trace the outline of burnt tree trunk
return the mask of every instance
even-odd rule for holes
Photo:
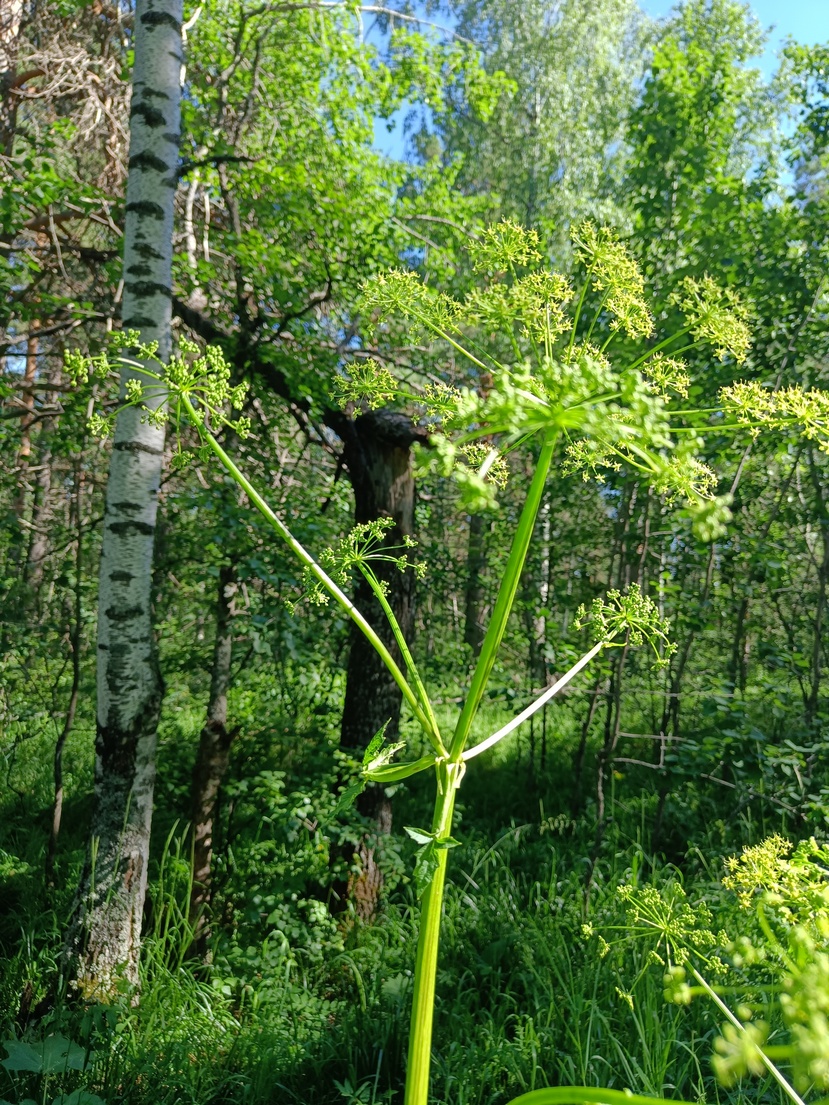
[[[413,534],[415,493],[411,462],[411,444],[426,438],[425,432],[417,429],[407,416],[388,411],[376,411],[336,425],[344,444],[344,459],[354,492],[356,524],[364,523],[384,516],[395,521],[387,536],[388,545],[401,544],[404,537]],[[364,748],[378,730],[387,724],[386,736],[393,741],[399,730],[402,695],[387,669],[362,633],[352,628],[341,733],[342,748],[358,751]],[[373,822],[374,831],[362,840],[356,852],[357,867],[345,889],[360,917],[367,920],[375,914],[383,878],[375,859],[376,837],[391,831],[391,803],[381,787],[369,787],[360,798],[359,811]],[[376,564],[378,577],[388,584],[388,599],[405,637],[410,640],[414,614],[415,582],[413,572],[401,572],[392,565]],[[392,633],[367,583],[361,579],[355,590],[354,601],[379,634],[399,664],[403,662]]]

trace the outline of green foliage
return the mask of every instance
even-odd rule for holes
[[[402,719],[408,762],[378,747],[361,766],[333,755],[345,630],[324,607],[289,618],[284,600],[303,586],[329,594],[270,542],[235,483],[215,481],[186,429],[166,480],[155,598],[168,709],[162,729],[157,811],[161,841],[175,817],[187,820],[189,766],[208,688],[212,597],[221,564],[238,563],[231,714],[242,730],[217,824],[212,964],[187,963],[186,854],[151,872],[152,903],[141,1008],[37,1015],[12,1043],[39,1051],[50,1038],[79,1041],[92,1065],[48,1087],[33,1069],[0,1095],[162,1102],[393,1100],[400,1090],[419,891],[427,893],[454,838],[433,827],[375,843],[386,881],[383,912],[373,928],[337,924],[325,909],[332,882],[357,874],[331,855],[372,829],[335,807],[334,790],[355,773],[395,790],[396,820],[429,825],[424,790],[437,773],[468,677],[469,646],[454,638],[468,580],[466,508],[485,510],[481,608],[492,607],[542,434],[558,430],[557,477],[546,485],[512,620],[475,725],[496,736],[525,700],[577,660],[574,615],[583,602],[596,632],[641,635],[670,667],[664,680],[635,654],[617,671],[618,648],[590,692],[578,685],[478,764],[457,796],[465,848],[454,852],[445,908],[431,1097],[456,1105],[557,1088],[531,1101],[565,1102],[563,1082],[706,1101],[776,1100],[762,1054],[794,1064],[797,1086],[826,1084],[822,851],[796,862],[779,842],[739,862],[731,899],[701,875],[703,861],[782,822],[787,832],[826,827],[826,752],[821,650],[824,457],[825,86],[823,49],[789,48],[782,80],[768,90],[748,64],[762,37],[740,3],[689,2],[655,32],[653,63],[638,95],[643,23],[623,0],[519,5],[476,1],[455,6],[458,33],[480,44],[489,77],[478,68],[476,50],[395,24],[385,51],[362,42],[355,10],[203,8],[189,35],[182,197],[193,203],[194,235],[176,259],[175,296],[204,306],[224,354],[183,347],[169,378],[213,429],[248,430],[232,400],[242,378],[266,428],[234,447],[233,461],[277,506],[324,572],[343,586],[384,556],[407,568],[412,554],[346,528],[347,498],[313,428],[332,390],[348,415],[396,403],[434,433],[420,457],[419,554],[431,569],[417,612],[418,636],[399,668],[420,716]],[[88,390],[63,391],[61,333],[41,340],[30,469],[18,469],[21,343],[10,347],[4,380],[2,572],[0,870],[0,1018],[14,1014],[26,982],[35,1006],[47,995],[83,833],[94,727],[92,589],[104,458],[82,442]],[[25,122],[4,165],[2,286],[16,339],[30,320],[65,323],[84,360],[117,295],[119,118],[128,41],[107,11],[70,4],[40,13],[35,33],[67,57],[86,56],[81,92],[25,95]],[[54,898],[39,875],[52,796],[51,755],[69,695],[67,616],[75,593],[83,596],[82,678],[78,717],[66,751],[67,804]],[[690,966],[716,954],[726,962],[740,1027],[728,1022],[713,1050],[724,1082],[763,1070],[759,1086],[715,1086],[707,1069],[713,1026]],[[429,104],[413,167],[368,150],[375,117],[389,118],[407,100]],[[629,925],[618,881],[642,884],[645,868],[665,893],[637,905],[642,941],[580,941],[585,915],[600,933]],[[17,601],[29,535],[47,529],[53,545],[36,605]],[[136,368],[123,399],[162,420],[161,382]],[[608,837],[595,844],[594,775],[606,755]],[[680,865],[685,885],[635,848],[657,826],[656,848]],[[279,409],[287,392],[312,441],[313,461]],[[101,88],[104,124],[84,140],[79,116]],[[790,142],[777,130],[784,96],[800,114]],[[665,648],[649,598],[669,617],[679,649]],[[671,961],[652,970],[656,930],[670,936]],[[97,431],[107,427],[112,410],[99,377]],[[480,230],[478,218],[492,210],[512,219]],[[604,752],[603,727],[626,743]],[[456,245],[471,228],[468,264]],[[77,540],[86,568],[68,563]],[[620,122],[639,99],[626,136]]]

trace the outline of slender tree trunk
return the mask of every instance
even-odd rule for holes
[[[137,986],[141,925],[146,888],[155,772],[156,732],[163,690],[153,637],[151,599],[153,548],[164,441],[164,429],[147,423],[140,411],[131,408],[119,414],[107,488],[99,593],[98,644],[98,706],[94,805],[90,845],[66,946],[76,983],[84,996],[108,1001],[118,993],[121,981]],[[158,357],[166,362],[170,354],[172,235],[178,149],[181,52],[181,0],[137,0],[135,16],[135,50],[124,244],[123,327],[140,331],[142,342],[158,341]]]
[[[486,540],[491,527],[491,522],[487,515],[479,514],[471,514],[469,524],[467,564],[467,580],[465,592],[465,608],[464,637],[465,643],[471,647],[474,657],[479,653],[484,637],[484,606],[485,590],[483,580],[483,573],[486,566]]]
[[[83,470],[80,459],[76,466],[75,483],[76,539],[73,605],[69,633],[69,643],[71,651],[72,680],[69,698],[62,728],[56,743],[53,761],[54,791],[52,815],[45,866],[47,886],[52,887],[55,882],[55,862],[58,840],[61,828],[64,793],[63,780],[63,755],[66,742],[73,729],[80,689],[82,628],[83,512]]]
[[[232,598],[236,582],[236,565],[230,564],[220,569],[216,606],[216,634],[213,653],[210,695],[206,721],[201,733],[199,747],[193,771],[191,789],[193,856],[193,879],[190,898],[189,914],[193,932],[194,949],[199,955],[204,953],[209,931],[207,908],[210,900],[213,845],[213,830],[221,786],[227,771],[234,731],[227,728],[227,697],[230,685],[232,654]]]
[[[35,386],[37,374],[37,357],[40,348],[37,333],[30,333],[26,345],[26,355],[23,382],[23,404],[26,412],[20,419],[20,440],[17,452],[17,489],[12,509],[18,521],[9,550],[11,573],[22,586],[22,567],[25,563],[28,532],[26,528],[31,498],[30,470],[32,445],[31,429],[34,418]],[[26,604],[25,588],[21,586],[18,592],[18,601],[13,600],[12,605],[22,612]]]
[[[42,584],[46,561],[50,549],[49,532],[49,523],[51,516],[52,467],[53,457],[49,441],[49,436],[52,426],[44,425],[41,432],[41,440],[46,439],[46,443],[39,456],[35,479],[31,518],[31,535],[26,564],[26,581],[31,595],[36,598]]]
[[[829,509],[826,502],[824,489],[814,455],[814,451],[809,449],[809,471],[815,494],[820,533],[821,557],[817,574],[817,593],[812,627],[813,635],[810,662],[809,690],[805,712],[807,724],[813,724],[816,718],[819,706],[822,669],[823,631],[827,601],[827,585],[829,581]]]
[[[31,427],[33,419],[35,396],[35,383],[37,376],[37,359],[39,351],[39,340],[36,331],[37,323],[33,320],[30,326],[32,331],[27,338],[25,368],[23,381],[25,388],[23,395],[23,402],[27,412],[20,420],[20,441],[17,460],[18,478],[18,487],[14,510],[18,518],[23,518],[26,511],[27,473],[30,465],[31,449]]]

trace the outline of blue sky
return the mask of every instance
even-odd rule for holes
[[[790,36],[802,44],[829,43],[829,0],[751,0],[751,6],[765,29],[771,30],[765,54],[759,61],[762,68],[768,77],[777,66],[777,52],[784,41]],[[384,124],[378,124],[375,128],[375,145],[389,156],[400,157],[403,150],[402,122],[406,114],[406,109],[402,109],[396,116],[397,127],[389,135]],[[667,16],[677,0],[638,0],[645,12],[655,18]]]
[[[768,73],[775,67],[777,50],[784,40],[790,36],[802,44],[829,43],[829,0],[751,0],[751,7],[766,29],[774,26],[765,55],[762,59],[762,68]],[[640,0],[640,4],[647,13],[655,17],[666,16],[673,6],[672,0]]]

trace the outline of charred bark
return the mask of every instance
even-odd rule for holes
[[[381,517],[391,518],[395,523],[388,536],[388,543],[394,545],[413,533],[415,493],[411,462],[411,444],[426,438],[426,433],[417,429],[406,415],[377,410],[352,420],[336,420],[336,428],[344,442],[344,459],[354,491],[356,524],[364,523]],[[357,751],[363,749],[378,730],[387,724],[386,735],[393,740],[399,731],[402,696],[388,671],[362,633],[352,629],[341,731],[342,748]],[[347,887],[334,887],[340,906],[350,897],[358,916],[369,921],[376,911],[383,878],[375,859],[377,836],[391,832],[391,804],[382,787],[369,787],[361,797],[358,809],[372,824],[373,830],[362,839],[356,853],[356,872],[352,874]],[[392,565],[378,565],[378,577],[387,584],[389,602],[405,637],[410,640],[414,614],[415,583],[413,572],[402,573]],[[366,581],[360,579],[353,598],[400,664],[401,660],[398,647]]]
[[[383,517],[393,519],[395,525],[388,533],[388,543],[394,546],[413,534],[415,493],[411,462],[411,445],[425,437],[405,415],[381,411],[362,415],[341,430],[344,442],[344,458],[354,492],[355,522],[359,524]],[[388,721],[387,735],[393,740],[398,732],[402,697],[389,672],[363,634],[355,627],[352,631],[341,733],[342,747],[353,749],[364,748],[379,728]],[[389,588],[388,598],[404,636],[410,638],[414,613],[414,577],[412,572],[401,572],[391,565],[377,564],[377,575]],[[361,580],[356,587],[355,600],[400,664],[399,650],[367,583]]]

